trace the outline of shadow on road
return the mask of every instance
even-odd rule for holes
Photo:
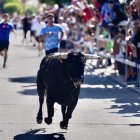
[[[39,95],[37,93],[37,89],[35,88],[31,88],[33,89],[25,89],[25,90],[18,92],[24,95]]]
[[[113,81],[109,78],[102,75],[95,75],[91,74],[89,75],[85,75],[85,81],[83,85],[81,87],[79,99],[99,99],[104,101],[102,102],[112,102],[111,106],[108,108],[104,108],[110,110],[114,109],[116,110],[109,113],[114,113],[125,114],[124,118],[125,117],[140,117],[140,99],[137,94]],[[20,77],[18,78],[14,78],[8,79],[12,82],[25,83],[30,84],[25,86],[23,84],[23,90],[19,92],[20,94],[27,95],[37,95],[36,84],[35,86],[36,81],[36,77]],[[107,101],[108,100],[110,101]]]
[[[9,78],[9,81],[13,82],[22,83],[36,83],[36,77],[31,76],[29,77],[23,77],[13,78]]]
[[[26,83],[29,85],[23,85],[21,86],[25,89],[21,91],[19,91],[20,94],[27,95],[37,95],[36,84],[36,77],[32,76],[28,77],[23,77],[13,78],[9,78],[10,83],[11,82],[20,83],[24,83],[22,84]]]
[[[80,97],[78,98],[83,99],[99,99],[104,101],[102,102],[110,103],[110,107],[106,108],[103,109],[107,109],[112,111],[109,113],[114,113],[123,114],[125,118],[126,117],[140,117],[140,99],[138,94],[126,88],[111,80],[110,78],[99,75],[95,76],[97,75],[92,76],[90,75],[85,75],[85,86],[84,84],[81,88]],[[116,111],[113,111],[114,110]]]
[[[43,129],[39,129],[31,130],[25,133],[26,134],[21,134],[17,135],[12,139],[14,140],[65,140],[65,138],[62,132],[60,133],[56,133],[48,134],[44,133],[46,132],[44,128]]]

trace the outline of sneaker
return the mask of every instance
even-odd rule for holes
[[[33,43],[33,47],[36,47],[35,43],[34,45]]]
[[[6,64],[3,64],[3,68],[6,68]]]

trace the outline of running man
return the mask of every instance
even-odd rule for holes
[[[63,32],[61,26],[57,24],[54,23],[54,14],[52,13],[48,13],[47,18],[47,22],[48,22],[45,28],[42,29],[40,35],[39,39],[40,41],[44,41],[44,46],[46,54],[47,55],[51,53],[53,53],[58,52],[59,48],[59,45],[61,41],[63,36]],[[60,39],[59,36],[59,32],[60,34]]]
[[[14,29],[14,28],[12,24],[8,22],[9,18],[9,16],[6,12],[4,15],[3,13],[3,18],[1,22],[0,23],[0,55],[2,55],[4,59],[3,64],[3,68],[7,67],[6,66],[7,59],[8,55],[9,41],[10,32],[15,30]]]

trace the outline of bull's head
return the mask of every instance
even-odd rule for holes
[[[71,52],[67,54],[67,53],[58,54],[60,53],[55,54],[56,57],[59,57],[65,59],[66,63],[66,72],[68,76],[73,83],[75,87],[76,87],[83,83],[84,81],[84,70],[85,64],[87,59],[97,59],[101,57],[93,55],[85,54],[84,54],[80,52]]]
[[[66,60],[67,61],[66,65],[67,63],[66,71],[69,77],[73,82],[75,86],[79,86],[82,82],[83,84],[84,78],[84,69],[86,61],[86,59],[84,55],[80,52],[70,52],[70,54],[69,52]]]

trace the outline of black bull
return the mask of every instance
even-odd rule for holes
[[[68,53],[68,55],[66,59],[57,58],[53,56],[49,57],[45,57],[42,61],[37,76],[37,90],[39,97],[39,105],[40,103],[39,111],[37,115],[37,121],[38,123],[42,123],[43,116],[42,113],[42,106],[44,101],[44,97],[46,94],[46,99],[48,116],[44,120],[48,125],[52,123],[52,118],[54,115],[54,103],[56,102],[60,104],[61,106],[61,111],[63,116],[63,120],[60,123],[60,127],[63,129],[67,129],[69,120],[72,116],[72,114],[77,104],[80,91],[80,86],[83,81],[84,73],[84,68],[86,61],[85,55],[79,52],[70,52],[72,53]]]

